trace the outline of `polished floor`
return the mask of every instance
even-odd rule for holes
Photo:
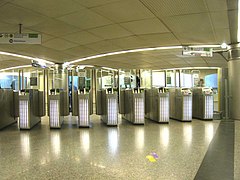
[[[31,130],[18,131],[17,123],[0,131],[0,179],[107,179],[174,179],[178,180],[205,179],[218,179],[218,177],[210,175],[206,167],[207,167],[210,161],[217,170],[219,163],[211,162],[210,156],[211,150],[222,152],[218,144],[222,144],[221,139],[216,137],[222,134],[220,131],[221,124],[231,123],[235,124],[234,129],[233,150],[234,154],[220,154],[231,160],[228,156],[234,156],[233,168],[234,175],[225,174],[221,179],[234,179],[240,179],[240,121],[233,121],[229,122],[216,120],[212,121],[206,121],[194,120],[191,122],[182,122],[171,120],[169,124],[160,124],[147,120],[145,125],[133,125],[125,120],[120,120],[118,127],[108,127],[99,120],[99,116],[92,115],[92,128],[77,128],[76,122],[76,118],[66,117],[62,129],[49,129],[47,117],[43,118],[41,123],[36,126]],[[145,157],[153,153],[157,154],[156,161],[152,162]],[[226,137],[223,143],[229,143]],[[230,172],[231,174],[231,167],[229,166]]]

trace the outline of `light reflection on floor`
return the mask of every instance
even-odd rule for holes
[[[118,147],[118,128],[113,127],[109,127],[111,128],[108,128],[107,132],[108,136],[108,142],[109,152],[113,155],[115,155],[117,153]]]
[[[89,153],[90,143],[90,139],[89,130],[87,129],[82,129],[80,132],[80,145],[83,149],[83,151],[86,155],[87,154]]]
[[[186,123],[185,125],[184,123],[183,130],[183,138],[185,142],[186,142],[188,146],[190,146],[192,142],[192,124]]]
[[[29,159],[30,157],[30,149],[31,151],[30,146],[30,137],[29,132],[22,132],[20,135],[21,143],[21,147],[22,155],[24,156],[21,156],[25,159]]]
[[[54,131],[56,132],[51,132],[50,136],[51,138],[51,145],[52,153],[56,156],[54,157],[59,158],[61,150],[61,145],[60,132],[58,131]]]
[[[29,131],[17,131],[17,124],[0,132],[0,147],[5,147],[0,149],[0,162],[6,162],[0,168],[7,170],[11,168],[11,173],[2,173],[2,179],[16,179],[16,177],[22,179],[32,179],[41,177],[41,179],[54,179],[56,176],[55,172],[57,172],[57,177],[62,177],[70,179],[78,178],[87,179],[118,179],[193,179],[219,124],[219,121],[205,121],[193,120],[193,122],[187,123],[171,120],[169,124],[160,124],[146,120],[146,125],[132,125],[124,120],[120,121],[119,127],[109,127],[100,122],[98,116],[93,116],[92,123],[92,128],[79,128],[76,126],[69,126],[70,122],[66,122],[62,129],[56,130],[50,130],[47,121],[46,117],[41,124]],[[153,152],[157,153],[159,157],[158,161],[153,164],[146,159],[146,155]],[[19,170],[19,164],[24,164],[21,168]]]
[[[205,124],[205,137],[206,141],[211,142],[212,139],[214,135],[214,127],[212,123],[210,122],[209,122]]]
[[[161,128],[161,125],[160,127],[160,131],[159,129],[160,133],[160,142],[162,146],[166,149],[168,147],[169,143],[169,127],[165,126]]]
[[[139,149],[137,150],[142,151],[144,147],[144,142],[145,140],[144,133],[145,135],[144,131],[144,127],[140,126],[142,127],[136,126],[134,129],[135,145],[136,149]]]

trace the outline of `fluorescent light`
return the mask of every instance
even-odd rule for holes
[[[169,68],[165,69],[153,70],[151,71],[156,71],[169,70],[181,70],[194,69],[217,69],[220,67],[182,67],[180,68]]]
[[[237,37],[237,41],[240,42],[240,0],[238,0],[238,24]]]
[[[32,65],[23,65],[21,66],[17,66],[3,69],[0,70],[0,72],[10,70],[16,69],[25,68],[32,67]]]
[[[82,69],[84,69],[86,67],[95,67],[92,65],[78,65],[77,68]]]
[[[200,47],[205,48],[217,48],[222,46],[220,45],[191,45],[187,47],[197,47],[195,48],[199,47],[200,49]]]
[[[104,69],[116,71],[117,71],[119,70],[107,67],[101,67]]]
[[[128,50],[113,52],[102,54],[100,54],[96,55],[83,58],[82,58],[68,62],[67,63],[67,64],[71,64],[76,63],[81,61],[85,61],[87,60],[99,58],[109,56],[122,54],[131,53],[137,52],[148,51],[160,50],[175,49],[180,49],[183,47],[181,46],[169,46],[165,47],[161,47],[147,48],[136,49]]]
[[[4,55],[16,57],[27,59],[31,60],[35,60],[36,61],[45,63],[50,64],[55,64],[53,62],[46,60],[38,58],[36,58],[28,56],[17,54],[6,52],[0,51],[0,55]]]

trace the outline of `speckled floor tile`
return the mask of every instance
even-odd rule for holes
[[[196,174],[211,141],[219,124],[219,121],[205,121],[195,120],[185,123],[171,120],[169,124],[160,124],[147,120],[145,125],[133,125],[125,120],[120,120],[119,127],[108,127],[104,124],[100,122],[99,116],[92,115],[92,128],[78,128],[76,124],[76,117],[66,117],[62,129],[49,129],[48,122],[48,118],[43,118],[41,123],[29,131],[19,131],[16,123],[0,132],[0,159],[1,179],[106,179],[172,179],[183,180],[193,179]],[[151,162],[145,157],[153,152],[157,153],[159,157],[156,162]]]
[[[235,121],[235,140],[234,149],[235,147],[234,152],[234,179],[236,180],[240,179],[240,121]]]

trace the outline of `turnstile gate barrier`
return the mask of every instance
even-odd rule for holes
[[[45,115],[44,101],[43,92],[35,89],[25,89],[27,90],[22,90],[19,96],[19,128],[22,129],[30,129],[34,126],[41,121],[41,117]]]
[[[123,118],[133,123],[134,124],[144,124],[145,122],[145,98],[144,91],[139,89],[124,89],[126,90],[121,90],[120,99],[120,105],[121,109],[120,113],[123,114]]]
[[[101,120],[110,126],[114,126],[118,125],[118,100],[117,93],[114,93],[113,90],[109,90],[105,89],[107,90],[98,90],[97,93],[97,114],[100,115],[101,115]]]
[[[74,92],[73,116],[78,116],[78,126],[81,127],[90,127],[90,116],[92,113],[92,102],[91,93],[87,93],[79,90]]]
[[[193,88],[193,117],[196,118],[207,120],[212,120],[213,118],[214,107],[213,92],[211,88],[203,87],[199,87],[201,88]]]
[[[11,89],[0,89],[0,129],[2,129],[16,122],[17,122],[17,118],[19,115],[18,95],[18,92],[15,92]]]
[[[66,91],[60,90],[56,90],[54,89],[50,91],[51,93],[49,96],[48,110],[49,122],[50,128],[61,128],[64,118],[64,116],[68,116],[69,114],[69,103],[68,94]]]
[[[186,121],[192,121],[192,93],[191,89],[187,88],[178,88],[174,89],[169,89],[170,93],[170,117],[177,120]]]
[[[160,123],[168,123],[169,121],[169,92],[164,92],[166,91],[162,88],[151,88],[153,89],[149,89],[145,90],[145,107],[146,114],[145,112],[146,118],[156,121]]]

